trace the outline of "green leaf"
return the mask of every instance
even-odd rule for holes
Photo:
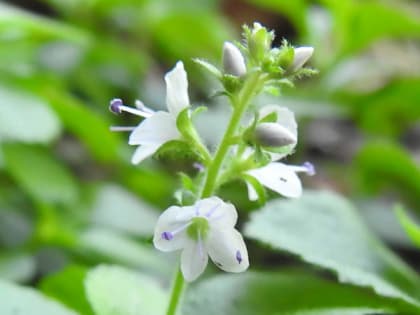
[[[420,248],[420,225],[416,224],[407,214],[402,206],[397,206],[395,209],[395,213],[400,223],[409,237],[416,246]]]
[[[397,298],[420,309],[420,303],[418,299],[420,290],[420,278],[415,272],[390,251],[376,238],[371,234],[360,219],[352,205],[340,196],[329,192],[306,191],[302,198],[294,200],[278,200],[270,202],[259,212],[254,214],[245,229],[245,235],[270,246],[276,250],[286,251],[296,255],[305,261],[335,272],[341,282],[350,283],[360,286],[373,288],[376,293],[383,296]]]
[[[84,280],[88,270],[84,267],[75,265],[71,265],[60,271],[43,278],[40,284],[40,288],[43,293],[59,301],[65,305],[75,310],[84,315],[94,315],[84,293]]]
[[[114,231],[98,228],[93,228],[81,233],[77,247],[90,255],[97,255],[103,262],[103,260],[125,264],[134,267],[161,274],[168,274],[171,270],[170,259],[162,259],[161,254],[153,248],[146,246]]]
[[[158,218],[158,211],[121,187],[109,184],[101,187],[97,194],[95,203],[93,207],[92,220],[95,224],[111,228],[139,236],[147,237],[152,235]]]
[[[357,169],[360,172],[361,186],[370,192],[380,191],[386,188],[400,193],[404,197],[416,206],[420,200],[420,170],[417,164],[414,160],[403,148],[391,143],[383,142],[372,142],[365,145],[360,151],[356,157]]]
[[[18,141],[30,143],[48,142],[58,137],[60,130],[60,123],[55,114],[49,107],[49,105],[37,97],[11,88],[0,87],[0,97],[2,104],[0,107],[0,141]]]
[[[15,315],[19,314],[32,315],[77,315],[77,313],[66,308],[58,303],[47,298],[35,290],[6,282],[0,280],[0,294],[1,298],[0,309],[0,314],[5,315]]]
[[[75,180],[66,168],[55,159],[47,153],[47,151],[39,147],[20,145],[10,145],[3,145],[5,159],[8,172],[23,189],[35,200],[50,203],[70,203],[75,201],[78,196],[78,188]]]
[[[87,297],[96,315],[163,315],[165,310],[168,299],[166,294],[154,279],[146,275],[134,272],[124,268],[115,266],[108,266],[102,265],[89,272],[85,281],[85,288]]]
[[[186,297],[182,309],[182,315],[209,315],[218,314],[241,315],[304,315],[337,315],[348,314],[357,315],[386,313],[388,314],[411,310],[393,300],[384,298],[374,294],[369,290],[355,287],[342,285],[307,274],[301,271],[287,271],[283,272],[248,272],[237,275],[221,275],[202,282],[192,289],[187,291]]]

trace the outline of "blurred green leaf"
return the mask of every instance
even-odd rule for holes
[[[362,187],[370,192],[374,192],[384,188],[391,189],[398,192],[414,204],[418,204],[420,200],[420,170],[413,158],[401,147],[391,143],[372,142],[365,145],[360,151],[356,157],[356,167],[361,176],[362,183]]]
[[[168,299],[165,293],[154,279],[146,275],[142,274],[120,267],[102,265],[90,271],[85,280],[86,295],[96,315],[163,315],[165,310]]]
[[[378,294],[383,296],[397,298],[416,307],[420,310],[419,292],[420,278],[416,273],[383,245],[363,224],[352,205],[342,197],[329,192],[306,191],[302,198],[294,200],[280,200],[269,202],[260,212],[252,214],[251,221],[246,225],[245,235],[268,245],[276,250],[286,251],[297,255],[305,261],[335,272],[341,282],[349,283],[365,287],[370,287]]]
[[[395,210],[395,213],[400,223],[409,237],[416,246],[420,248],[420,225],[414,222],[414,220],[409,217],[402,206],[397,206]]]
[[[58,136],[60,132],[60,123],[55,114],[50,108],[48,104],[36,96],[8,87],[0,87],[0,141],[6,141],[37,142],[49,142]]]
[[[411,37],[420,38],[420,21],[416,14],[394,3],[382,1],[369,1],[347,0],[338,1],[334,0],[323,0],[322,2],[330,9],[334,17],[335,24],[334,28],[336,40],[341,54],[348,54],[353,53],[364,48],[373,42],[381,38],[400,37],[406,38]]]
[[[11,281],[18,282],[26,282],[31,280],[34,275],[36,271],[36,264],[33,256],[26,254],[15,254],[10,252],[6,255],[0,256],[0,278]]]
[[[5,315],[15,315],[19,314],[32,315],[77,315],[77,313],[68,309],[56,302],[49,299],[32,289],[22,287],[17,285],[2,281],[0,281],[0,294],[1,298],[0,309],[0,314]]]
[[[147,271],[151,271],[157,274],[168,274],[171,270],[170,259],[163,259],[160,253],[153,248],[132,240],[125,236],[111,230],[96,228],[92,228],[80,234],[78,246],[79,249],[91,255],[98,255],[102,260],[104,259],[111,262],[116,262],[127,265],[132,267],[141,268]]]
[[[305,273],[301,271],[287,271],[282,272],[249,272],[238,275],[222,275],[203,281],[187,292],[182,312],[185,315],[193,315],[197,314],[206,315],[214,314],[245,315],[297,315],[310,314],[315,315],[352,314],[357,315],[386,313],[391,314],[410,310],[393,300],[384,298],[374,294],[369,290],[337,284]]]
[[[117,136],[109,130],[110,124],[105,118],[90,110],[77,99],[72,97],[65,92],[50,86],[41,91],[46,99],[50,100],[52,108],[55,110],[65,127],[75,134],[86,146],[94,157],[99,161],[110,162],[118,160],[118,148],[119,142]]]
[[[48,203],[68,203],[75,202],[78,196],[78,189],[76,181],[68,170],[59,162],[50,155],[47,151],[40,147],[13,144],[3,145],[5,160],[8,172],[23,189],[35,200]]]
[[[11,36],[11,35],[23,38],[30,34],[32,40],[35,39],[39,39],[60,38],[76,42],[81,44],[85,44],[89,40],[89,36],[81,30],[64,23],[57,22],[53,20],[33,14],[1,2],[0,5],[0,34]]]
[[[105,185],[98,191],[94,207],[93,205],[92,221],[96,224],[112,228],[138,236],[148,237],[153,235],[154,227],[158,218],[158,211],[121,187],[113,185]]]
[[[75,265],[71,265],[58,272],[43,278],[39,286],[43,293],[59,301],[65,305],[77,311],[83,315],[94,315],[84,293],[84,280],[88,270],[84,267]]]

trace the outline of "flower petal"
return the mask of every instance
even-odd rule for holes
[[[148,157],[152,155],[157,151],[160,146],[160,144],[158,145],[143,145],[138,147],[135,151],[133,155],[131,160],[132,164],[138,164]]]
[[[228,272],[241,272],[246,270],[249,265],[248,254],[246,246],[242,236],[236,229],[212,229],[208,241],[208,253],[213,262],[221,269]]]
[[[173,69],[165,75],[166,89],[167,93],[166,96],[166,102],[169,112],[175,117],[185,108],[189,106],[190,104],[188,93],[188,88],[187,73],[185,72],[183,63],[180,60]]]
[[[292,168],[283,163],[273,162],[264,167],[257,169],[251,170],[246,173],[254,177],[261,182],[261,184],[274,191],[286,197],[295,198],[299,197],[302,193],[302,186],[299,178]]]
[[[284,127],[292,134],[297,138],[297,124],[295,118],[294,113],[287,108],[272,104],[262,107],[259,112],[260,116],[260,117],[264,117],[274,112],[277,114],[277,119],[276,123],[277,123]]]
[[[166,112],[159,111],[151,116],[142,121],[133,131],[130,135],[129,142],[130,145],[161,145],[168,141],[172,140],[179,139],[181,136],[176,126],[176,121],[173,116]]]
[[[223,200],[215,196],[201,200],[196,203],[196,207],[198,210],[198,215],[207,217],[211,226],[211,227],[224,228],[233,228],[237,221],[238,216],[237,212],[235,208],[232,204],[224,202]]]
[[[197,242],[195,241],[189,240],[183,251],[181,255],[181,270],[185,279],[190,282],[195,280],[205,269],[207,265],[208,261],[208,256],[205,244],[201,241]]]
[[[156,249],[163,251],[172,251],[180,249],[184,247],[187,243],[189,239],[186,233],[186,229],[188,222],[192,217],[192,211],[190,211],[192,207],[184,207],[172,206],[163,212],[160,216],[155,227],[153,242]],[[166,238],[162,237],[164,232],[170,233],[172,237],[171,239]]]

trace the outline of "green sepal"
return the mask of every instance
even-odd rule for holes
[[[192,117],[206,109],[207,108],[202,106],[197,108],[191,113],[189,108],[184,109],[178,114],[176,122],[177,128],[185,141],[190,146],[190,150],[197,152],[202,157],[198,160],[207,162],[209,160],[210,156],[207,149],[203,144],[197,132],[195,127],[192,122]]]
[[[270,113],[263,117],[258,120],[259,123],[273,123],[277,122],[278,116],[277,112],[274,111]]]
[[[197,151],[192,149],[191,145],[185,141],[179,140],[172,140],[163,144],[157,151],[154,156],[158,159],[162,159],[181,160],[186,160],[201,161],[202,159],[201,155]]]
[[[221,83],[222,83],[227,93],[234,93],[239,90],[242,85],[243,81],[241,78],[233,75],[228,74],[224,74],[221,79]]]
[[[257,194],[258,198],[258,202],[260,205],[264,205],[266,202],[267,198],[267,194],[265,189],[258,180],[254,177],[250,175],[246,174],[242,174],[242,176],[243,180],[250,184],[253,187]]]
[[[176,191],[175,190],[174,197],[175,199],[180,206],[188,206],[192,205],[197,201],[197,197],[196,196],[192,191],[184,189],[180,189]]]
[[[211,74],[218,78],[219,79],[221,79],[222,75],[222,73],[217,67],[206,61],[198,58],[194,58],[193,60],[194,62],[202,67]]]
[[[258,146],[255,146],[254,158],[255,164],[256,162],[257,167],[261,167],[266,165],[271,162],[271,158],[269,154],[263,151],[262,147]]]
[[[280,48],[275,56],[275,61],[276,65],[284,69],[287,69],[293,64],[295,52],[294,54],[294,48],[288,44],[287,40],[283,40],[281,48]]]

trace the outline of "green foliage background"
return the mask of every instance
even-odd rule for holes
[[[239,39],[242,24],[257,21],[276,31],[278,41],[286,37],[294,46],[307,45],[316,47],[312,65],[320,70],[320,75],[300,83],[295,89],[284,89],[281,96],[261,98],[258,102],[284,104],[297,113],[299,120],[300,144],[291,164],[311,159],[319,173],[304,184],[312,189],[300,200],[273,200],[257,212],[258,205],[246,201],[245,186],[237,183],[225,186],[221,195],[239,205],[250,252],[252,271],[244,275],[213,275],[217,270],[210,270],[187,294],[182,307],[183,314],[293,314],[306,315],[347,314],[420,314],[420,278],[415,270],[420,265],[419,242],[420,229],[412,220],[420,211],[420,126],[420,3],[407,0],[251,0],[247,1],[187,0],[39,0],[37,1],[0,1],[0,314],[83,314],[112,315],[159,314],[164,311],[171,276],[178,258],[158,253],[150,246],[153,227],[160,211],[174,202],[173,194],[182,184],[173,171],[194,172],[188,156],[182,162],[163,156],[134,167],[129,162],[133,148],[127,145],[126,136],[109,132],[109,125],[138,124],[128,116],[117,117],[108,112],[108,101],[117,96],[132,104],[136,98],[156,109],[164,105],[163,75],[178,59],[185,62],[190,81],[190,93],[195,105],[209,104],[210,110],[220,107],[221,99],[214,96],[218,86],[191,61],[196,56],[219,64],[223,41]],[[400,208],[397,215],[413,242],[407,238],[391,210],[398,201],[412,211],[410,217]],[[215,109],[212,118],[201,122],[203,131],[212,129],[223,117]],[[348,201],[332,192],[346,196]]]

